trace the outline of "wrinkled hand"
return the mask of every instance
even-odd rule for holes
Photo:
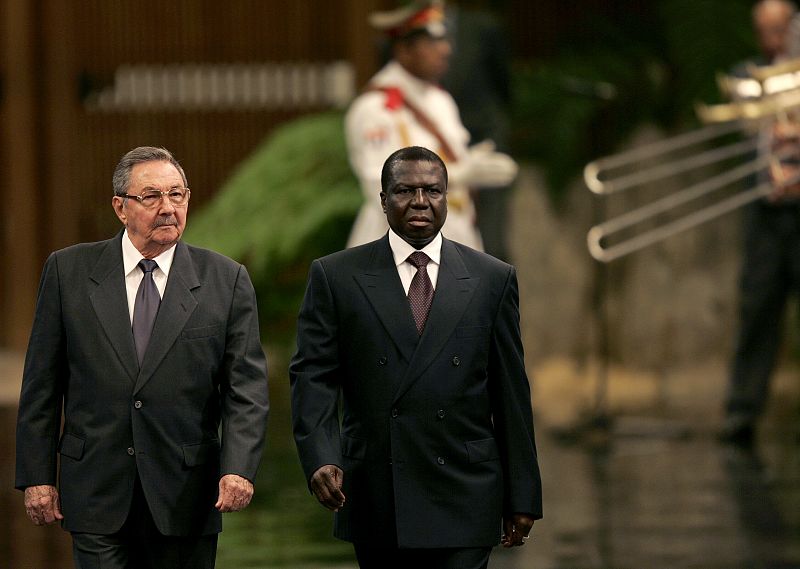
[[[250,481],[238,475],[232,474],[226,474],[219,480],[219,498],[214,507],[222,513],[239,511],[245,508],[250,502],[254,493],[254,486]]]
[[[341,489],[342,487],[344,473],[340,468],[334,465],[326,465],[321,467],[312,475],[310,483],[310,488],[320,503],[331,511],[338,512],[345,503],[345,496]]]
[[[463,166],[454,172],[457,182],[473,187],[481,188],[490,187],[503,187],[509,185],[515,178],[518,172],[518,164],[507,154],[496,152],[494,142],[486,140],[469,148],[468,154],[463,160],[459,160],[454,166],[459,165],[463,162]]]
[[[514,514],[509,518],[504,518],[503,522],[504,528],[504,534],[501,539],[501,543],[503,547],[507,548],[524,545],[526,539],[528,538],[534,523],[534,519],[526,514]]]
[[[24,502],[27,514],[34,524],[39,525],[51,524],[64,518],[60,510],[60,501],[58,492],[55,486],[49,485],[38,485],[25,488],[24,496]]]

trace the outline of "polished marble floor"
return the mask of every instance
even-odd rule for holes
[[[537,434],[545,491],[545,519],[535,525],[532,540],[522,549],[494,552],[490,569],[800,569],[800,405],[793,392],[774,401],[751,449],[732,448],[715,441],[719,402],[698,388],[699,399],[672,397],[679,404],[647,406],[618,411],[604,428],[568,431],[541,424]],[[227,515],[217,563],[218,569],[273,568],[355,568],[349,547],[330,538],[330,517],[308,495],[295,458],[288,429],[285,388],[275,382],[269,446],[258,481],[256,500],[244,513]],[[24,516],[21,493],[12,490],[15,405],[7,400],[0,407],[0,569],[72,569],[69,539],[58,527],[36,528]],[[790,372],[789,382],[797,381],[797,371]],[[687,377],[688,386],[699,378]],[[548,405],[547,397],[536,404]]]

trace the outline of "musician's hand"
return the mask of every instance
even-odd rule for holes
[[[800,198],[800,165],[775,161],[770,168],[770,176],[773,183],[773,191],[768,195],[767,199],[771,202],[775,203],[791,199],[796,199]]]
[[[772,128],[772,132],[773,140],[777,142],[787,142],[785,141],[797,142],[800,138],[800,124],[793,121],[783,120],[780,121],[776,121]]]
[[[772,138],[770,148],[772,157],[769,169],[770,178],[774,189],[767,198],[770,202],[779,202],[787,200],[800,198],[800,123],[794,120],[776,120],[771,129]]]

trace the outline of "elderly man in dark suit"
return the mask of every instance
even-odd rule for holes
[[[380,198],[390,229],[382,239],[316,260],[311,266],[308,287],[298,320],[298,348],[290,367],[294,433],[302,465],[313,493],[324,506],[336,512],[335,536],[352,542],[361,568],[425,567],[469,569],[486,567],[492,546],[501,541],[507,547],[523,544],[536,518],[541,518],[541,487],[534,436],[529,382],[526,375],[520,333],[516,273],[512,266],[440,236],[447,213],[447,170],[439,157],[425,148],[408,147],[391,154],[383,166]],[[337,408],[340,397],[344,400],[341,418]]]
[[[243,509],[249,503],[264,441],[268,404],[266,361],[260,344],[254,291],[245,267],[225,257],[181,243],[190,194],[182,167],[167,150],[143,146],[126,153],[114,171],[112,207],[126,229],[110,240],[77,245],[52,253],[45,264],[24,371],[17,428],[16,487],[25,491],[25,509],[36,525],[59,521],[72,534],[75,564],[78,569],[166,568],[213,569],[222,513]],[[59,489],[56,485],[58,461],[60,465]]]

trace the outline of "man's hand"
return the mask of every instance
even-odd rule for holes
[[[528,538],[534,523],[534,519],[526,514],[514,514],[509,518],[504,518],[503,522],[504,526],[504,534],[501,539],[501,543],[503,547],[507,548],[524,545],[526,539]]]
[[[773,192],[768,196],[768,201],[777,202],[800,197],[800,168],[797,163],[800,156],[800,124],[793,121],[779,121],[772,127],[772,136],[771,149],[773,157],[770,166],[770,174],[774,188]]]
[[[336,513],[345,504],[345,496],[341,489],[343,481],[343,471],[338,467],[334,465],[326,465],[321,467],[313,474],[310,482],[310,486],[312,491],[322,505]]]
[[[38,485],[25,488],[24,496],[24,502],[27,514],[32,521],[37,525],[51,524],[64,518],[60,510],[60,503],[58,491],[55,486],[49,485]]]
[[[238,475],[232,474],[226,474],[219,480],[219,498],[214,507],[222,513],[239,511],[245,508],[250,502],[254,493],[254,486],[250,481]]]
[[[775,161],[771,164],[770,173],[774,188],[767,198],[770,202],[780,202],[789,199],[795,199],[800,197],[800,168],[795,164],[787,163],[783,163]]]

